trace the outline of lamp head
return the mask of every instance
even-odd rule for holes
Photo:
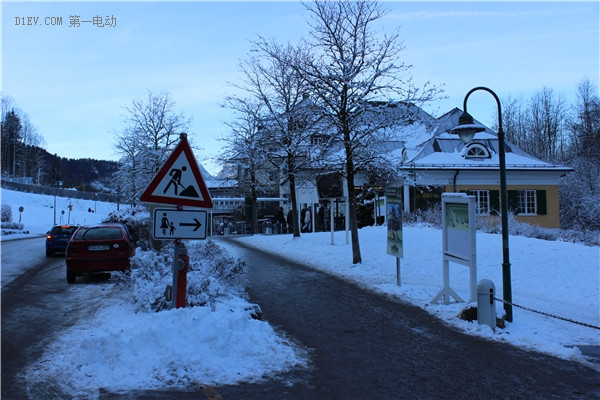
[[[474,137],[475,133],[480,132],[485,130],[484,126],[475,122],[472,116],[466,112],[462,112],[464,113],[459,117],[457,126],[449,130],[450,133],[457,134],[464,143],[467,144],[472,142]]]

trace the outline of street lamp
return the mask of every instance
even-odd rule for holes
[[[469,143],[473,140],[474,134],[485,130],[485,126],[474,123],[473,117],[467,113],[467,98],[474,92],[480,90],[487,91],[495,98],[498,108],[498,129],[500,184],[500,192],[502,231],[502,239],[503,259],[502,268],[504,309],[506,313],[506,320],[512,322],[513,318],[512,313],[511,275],[510,268],[509,251],[508,228],[508,204],[507,195],[506,172],[505,150],[504,133],[502,128],[501,105],[499,98],[493,91],[485,87],[477,87],[470,90],[464,98],[463,107],[464,113],[458,118],[459,125],[449,131],[458,135],[464,143]]]

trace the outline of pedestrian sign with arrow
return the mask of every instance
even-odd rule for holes
[[[154,211],[153,238],[158,240],[173,239],[206,239],[207,212],[202,210],[159,209],[157,207]]]

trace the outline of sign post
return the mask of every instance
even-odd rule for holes
[[[187,134],[181,133],[180,141],[141,196],[140,201],[147,202],[174,205],[178,208],[158,208],[154,210],[152,233],[153,238],[159,240],[174,239],[173,272],[173,281],[171,289],[167,288],[167,293],[170,293],[172,308],[186,307],[187,274],[189,267],[189,257],[182,239],[206,239],[207,212],[203,210],[184,210],[183,206],[206,208],[213,208],[212,200],[187,139]]]
[[[331,173],[322,175],[317,178],[317,188],[320,201],[329,200],[330,204],[330,223],[331,245],[334,245],[334,233],[335,229],[334,208],[334,203],[335,199],[343,198],[343,182],[341,174],[337,173]],[[347,211],[345,215],[349,215]]]
[[[396,192],[392,192],[385,195],[386,205],[387,242],[387,254],[396,257],[397,286],[401,286],[401,276],[400,259],[403,258],[403,243],[402,220],[402,203],[401,199]]]
[[[443,193],[442,198],[442,228],[443,262],[443,287],[431,301],[431,303],[436,303],[443,297],[443,304],[449,304],[450,295],[458,302],[464,302],[456,292],[449,286],[449,261],[469,266],[470,270],[470,303],[477,300],[476,244],[475,197],[460,193]]]

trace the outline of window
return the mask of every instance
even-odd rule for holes
[[[470,190],[469,195],[475,196],[475,207],[476,215],[488,215],[490,210],[489,203],[490,196],[488,190]]]
[[[537,215],[537,211],[536,190],[517,190],[518,208],[518,214],[523,215]]]
[[[465,152],[465,158],[472,159],[476,159],[491,158],[490,153],[488,149],[483,145],[479,143],[472,143],[467,146],[466,154]]]
[[[84,228],[80,229],[77,233],[76,239],[81,240],[99,240],[118,239],[122,239],[122,234],[120,228],[106,227],[95,227],[91,228]]]

